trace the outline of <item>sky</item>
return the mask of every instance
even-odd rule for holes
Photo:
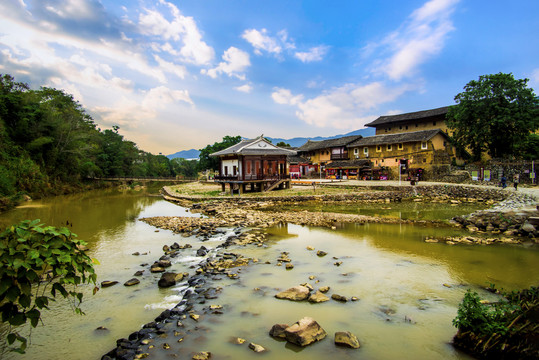
[[[539,89],[539,0],[339,0],[333,1],[297,0],[1,0],[0,5],[0,74],[9,74],[36,89],[42,86],[53,87],[74,95],[102,131],[119,125],[121,134],[147,152],[168,154],[193,148],[200,149],[229,135],[253,138],[261,135],[280,138],[332,136],[360,129],[380,116],[425,110],[454,104],[454,98],[468,82],[486,74],[511,73],[517,78],[528,78],[530,88]]]

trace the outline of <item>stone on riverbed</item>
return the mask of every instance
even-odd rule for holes
[[[321,340],[325,338],[327,334],[325,330],[312,318],[308,317],[304,317],[294,324],[286,329],[285,330],[285,337],[287,341],[300,346],[306,346],[316,341]]]
[[[164,272],[166,273],[163,273],[159,281],[158,282],[158,286],[163,288],[166,287],[170,287],[175,285],[175,284],[183,279],[183,273],[177,274],[179,273],[168,272]]]
[[[267,351],[263,346],[257,344],[250,342],[252,343],[249,343],[248,347],[252,350],[257,353],[259,353]]]
[[[276,298],[282,299],[286,299],[294,301],[301,301],[306,299],[309,297],[310,291],[306,286],[300,286],[297,286],[290,288],[275,295]]]
[[[274,325],[273,325],[269,333],[270,336],[280,338],[286,338],[285,330],[290,326],[287,324],[276,324]]]
[[[335,339],[334,341],[336,345],[357,349],[361,346],[357,336],[348,331],[344,332],[336,332],[335,335]]]
[[[118,281],[113,281],[105,280],[107,281],[102,281],[101,283],[101,287],[104,288],[112,286],[118,284]]]
[[[207,352],[203,351],[205,352],[199,352],[193,355],[192,360],[207,360],[211,359],[212,355],[211,352]]]
[[[132,286],[140,283],[139,279],[135,278],[133,278],[129,280],[124,283],[125,286]]]
[[[309,297],[308,301],[312,303],[316,303],[325,302],[330,300],[330,298],[318,290],[319,291],[317,291]]]
[[[331,298],[334,300],[342,302],[347,302],[348,300],[348,298],[344,296],[337,294],[332,294]]]

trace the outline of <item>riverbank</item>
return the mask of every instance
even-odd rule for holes
[[[179,203],[207,216],[206,218],[158,217],[143,220],[151,225],[187,235],[192,235],[203,229],[214,229],[218,227],[269,227],[286,223],[333,228],[340,223],[411,223],[434,226],[449,225],[466,229],[472,236],[433,238],[424,239],[427,243],[442,242],[452,245],[459,243],[488,245],[496,243],[515,244],[526,242],[537,242],[537,226],[539,195],[539,190],[533,187],[516,191],[487,186],[432,183],[424,183],[418,187],[406,184],[399,186],[397,182],[377,181],[368,182],[351,181],[349,182],[328,182],[307,186],[295,186],[291,189],[264,193],[251,193],[240,196],[231,196],[225,193],[218,193],[216,184],[192,184],[188,186],[164,187],[162,191],[163,197],[168,201]],[[262,211],[283,204],[299,204],[306,201],[325,203],[341,202],[352,205],[364,203],[390,203],[407,201],[419,203],[446,203],[452,207],[461,204],[480,203],[490,207],[489,209],[455,217],[451,221],[421,220],[408,220],[360,215],[325,212],[293,211]],[[492,236],[487,239],[484,235]]]

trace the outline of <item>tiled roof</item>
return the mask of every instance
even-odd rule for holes
[[[447,106],[434,109],[421,111],[402,114],[396,115],[391,115],[381,116],[372,122],[364,125],[370,127],[375,127],[384,124],[400,122],[422,119],[441,116],[445,117],[448,111],[449,107]]]
[[[390,144],[411,142],[426,141],[430,140],[431,138],[440,133],[447,138],[447,136],[442,130],[438,129],[433,129],[429,130],[425,130],[412,132],[407,132],[394,134],[390,134],[378,135],[362,138],[348,145],[348,147],[356,147],[373,145]]]
[[[231,146],[223,150],[210,154],[210,156],[237,155],[295,155],[297,151],[285,149],[277,147],[266,140],[262,136],[254,139],[244,139],[239,143]],[[267,144],[264,148],[249,148],[248,146],[258,141]]]
[[[319,141],[313,141],[309,140],[297,150],[300,152],[305,152],[322,149],[326,149],[336,147],[340,147],[345,146],[352,142],[362,138],[362,135],[354,135],[352,136],[347,136],[334,139],[325,140]]]

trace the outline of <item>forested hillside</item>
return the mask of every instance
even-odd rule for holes
[[[119,131],[119,127],[102,131],[96,125],[91,117],[71,95],[53,88],[43,87],[38,90],[32,90],[26,84],[18,82],[10,75],[0,75],[0,209],[8,204],[18,196],[25,194],[36,197],[67,192],[82,186],[85,179],[106,176],[153,176],[166,177],[175,175],[174,163],[165,156],[152,154],[139,150],[136,144],[123,138]]]

